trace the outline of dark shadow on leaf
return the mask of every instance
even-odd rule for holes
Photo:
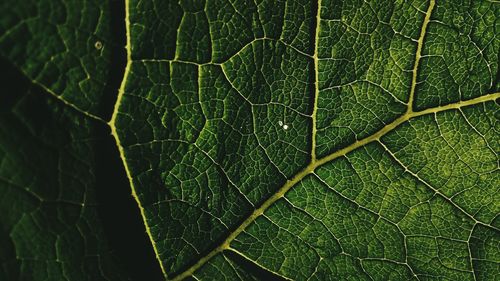
[[[103,139],[97,149],[97,156],[96,193],[99,206],[99,213],[102,220],[105,232],[110,245],[120,262],[132,277],[132,280],[144,280],[145,277],[152,281],[164,279],[147,233],[137,204],[131,193],[130,184],[127,177],[114,140],[111,136],[108,128],[103,126]]]

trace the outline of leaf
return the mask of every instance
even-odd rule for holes
[[[114,80],[121,79],[122,70],[114,68],[122,66],[119,62],[122,48],[118,47],[121,42],[120,36],[125,36],[115,32],[116,26],[115,21],[123,21],[123,12],[116,8],[116,1],[76,1],[65,3],[68,1],[39,1],[31,0],[23,1],[7,0],[0,3],[0,9],[2,16],[0,23],[0,54],[14,63],[30,80],[61,100],[66,104],[81,111],[85,114],[92,117],[101,117],[108,114],[109,109],[105,109],[114,97],[109,95],[117,85]],[[113,72],[119,74],[117,78]]]
[[[500,41],[497,37],[498,2],[486,1],[335,1],[331,0],[309,1],[145,1],[125,0],[126,65],[109,124],[159,266],[167,279],[240,280],[493,280],[500,276],[499,229],[500,198],[498,97]],[[42,52],[25,48],[46,41],[48,36],[66,37],[58,28],[68,28],[78,35],[80,30],[68,21],[60,21],[45,34],[19,33],[18,28],[41,29],[40,19],[24,20],[29,7],[4,5],[1,12],[16,11],[0,22],[2,52],[31,79],[78,112],[100,121],[106,116],[96,109],[105,107],[103,87],[77,88],[82,64],[67,58],[72,55],[103,59],[103,64],[90,64],[89,81],[104,81],[115,65],[106,53],[98,54],[87,45],[69,45],[65,54],[55,49],[62,46],[55,41]],[[104,25],[91,25],[89,31],[104,30],[102,42],[119,45],[121,40],[111,37],[110,7],[99,2],[82,20]],[[43,68],[48,57],[58,55],[65,61],[57,69],[76,69],[76,76]],[[100,144],[92,143],[86,155],[91,155]],[[86,36],[74,42],[96,42]],[[54,175],[58,171],[40,170],[43,175]],[[67,13],[67,19],[75,19],[78,13]],[[64,124],[63,129],[70,132],[76,128]],[[2,225],[11,215],[1,215]],[[63,5],[79,10],[75,3]],[[0,172],[14,173],[3,166]],[[67,266],[76,266],[72,259]],[[79,188],[69,183],[67,188]]]
[[[99,213],[95,189],[99,180],[98,167],[99,157],[94,147],[104,144],[101,131],[106,128],[100,124],[45,96],[44,92],[17,78],[14,70],[3,67],[7,71],[0,80],[8,88],[11,83],[22,85],[18,92],[10,92],[2,95],[2,103],[0,112],[0,280],[127,280],[124,271],[118,265],[108,243]]]

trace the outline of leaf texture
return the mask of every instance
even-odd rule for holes
[[[2,93],[2,102],[0,109],[0,280],[129,280],[124,271],[120,266],[108,242],[99,212],[96,195],[99,178],[98,169],[100,159],[97,147],[104,144],[103,139],[104,125],[82,115],[51,97],[45,96],[43,90],[17,78],[13,69],[6,67],[7,71],[0,80],[8,90],[13,82],[21,86],[17,92]]]
[[[121,81],[109,126],[118,147],[130,185],[158,263],[166,280],[495,280],[500,278],[500,238],[499,107],[499,25],[500,5],[494,1],[453,1],[435,0],[389,1],[325,0],[266,1],[215,0],[195,1],[153,1],[125,0],[124,7],[126,52]],[[53,108],[72,107],[73,120],[101,123],[106,117],[106,77],[117,68],[111,47],[121,44],[117,35],[112,35],[110,6],[104,2],[63,3],[65,10],[28,1],[28,5],[2,5],[0,11],[10,15],[0,21],[0,52],[25,73],[27,77],[63,102]],[[59,134],[70,132],[71,140],[88,139],[93,133],[72,123],[46,129]],[[0,215],[14,244],[9,251],[23,252],[11,230],[16,214]],[[90,142],[74,161],[91,157],[99,143]],[[86,194],[94,192],[72,181],[63,187]],[[0,165],[0,175],[16,176],[10,165]],[[36,172],[56,178],[59,170],[47,168]],[[15,183],[22,191],[37,183],[30,181]],[[54,37],[43,51],[36,51],[34,47]],[[76,23],[80,5],[89,12]],[[53,228],[55,217],[47,217],[47,223]],[[68,267],[76,266],[77,260],[67,260]],[[0,185],[8,193],[10,181]],[[54,14],[46,25],[44,14]],[[7,160],[10,156],[11,149],[4,149]],[[39,13],[28,14],[34,6]],[[10,141],[6,134],[0,141]]]

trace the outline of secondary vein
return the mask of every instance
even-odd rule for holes
[[[430,0],[430,1],[424,20],[422,24],[421,31],[417,43],[417,47],[414,66],[412,72],[412,78],[409,97],[408,101],[408,105],[407,112],[413,112],[414,95],[415,96],[417,80],[418,70],[419,65],[424,42],[424,39],[427,32],[427,27],[430,20],[431,15],[435,5],[435,0]]]
[[[318,53],[319,39],[320,21],[321,7],[321,0],[318,0],[317,7],[316,20],[314,46],[314,52],[313,56],[314,66],[315,81],[314,82],[314,100],[312,116],[312,136],[311,140],[312,144],[311,151],[312,162],[316,162],[316,136],[317,128],[316,124],[317,118],[318,99],[319,95],[319,71],[318,67],[319,63]]]

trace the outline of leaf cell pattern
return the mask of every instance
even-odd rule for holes
[[[500,40],[497,35],[500,5],[494,1],[415,0],[411,1],[301,0],[278,1],[256,0],[153,1],[125,0],[126,65],[111,120],[107,122],[115,138],[149,238],[165,278],[172,280],[258,280],[262,279],[299,280],[497,280],[500,275],[499,228],[500,198],[498,98]],[[73,109],[99,122],[107,119],[99,113],[104,84],[97,79],[114,70],[108,43],[110,29],[105,27],[110,8],[100,2],[85,7],[93,16],[74,23],[76,5],[65,3],[71,9],[43,26],[44,13],[60,10],[38,7],[39,13],[28,15],[28,6],[2,7],[2,11],[13,11],[0,25],[2,55],[11,60],[34,82]],[[33,52],[31,47],[48,39],[37,34],[42,25],[50,36],[62,40],[43,52]],[[88,30],[103,42],[100,49],[89,40]]]

